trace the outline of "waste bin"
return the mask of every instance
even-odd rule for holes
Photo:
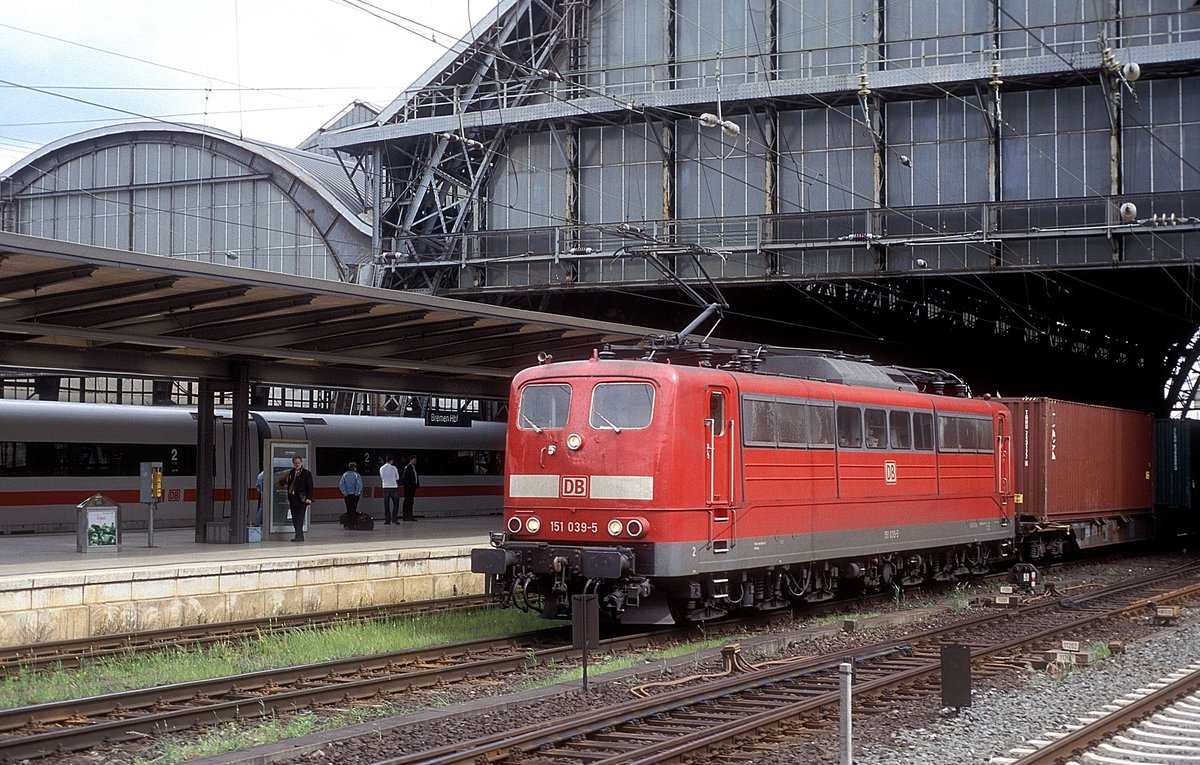
[[[120,505],[109,498],[100,494],[96,494],[77,504],[77,552],[119,552],[121,531],[120,516]]]

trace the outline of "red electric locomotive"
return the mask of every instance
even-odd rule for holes
[[[505,532],[493,534],[492,547],[473,550],[472,571],[492,576],[492,590],[552,618],[569,616],[572,594],[595,593],[605,617],[627,623],[649,624],[716,618],[736,609],[776,609],[795,602],[823,600],[848,587],[872,589],[985,572],[1014,555],[1010,410],[995,401],[922,392],[901,370],[822,354],[774,356],[715,367],[610,358],[606,352],[583,362],[547,363],[521,372],[513,381],[506,457]]]

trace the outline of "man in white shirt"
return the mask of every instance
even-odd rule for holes
[[[394,518],[399,523],[400,506],[399,493],[399,469],[395,466],[393,456],[389,454],[379,471],[382,483],[385,524],[392,524]]]

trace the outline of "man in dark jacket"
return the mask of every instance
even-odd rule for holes
[[[303,467],[303,459],[296,455],[293,459],[293,470],[287,475],[288,499],[295,535],[291,541],[296,542],[304,542],[303,530],[308,510],[312,503],[314,494],[314,480],[311,471]]]
[[[403,471],[402,482],[404,493],[402,512],[402,521],[417,521],[413,513],[413,505],[416,492],[420,484],[416,468],[417,456],[411,456]]]

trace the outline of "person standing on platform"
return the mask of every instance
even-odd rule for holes
[[[287,475],[288,499],[295,535],[291,541],[296,542],[304,542],[303,530],[307,514],[313,500],[315,486],[312,472],[303,467],[303,459],[296,455],[293,459],[293,470]]]
[[[385,524],[390,525],[394,520],[399,521],[399,494],[398,490],[400,474],[394,463],[393,455],[387,455],[385,461],[379,471],[383,492]]]
[[[419,478],[416,468],[417,457],[412,455],[404,469],[402,484],[404,488],[403,521],[416,521],[413,511],[413,505],[417,489],[420,485]]]
[[[339,489],[343,496],[346,508],[346,512],[342,517],[343,526],[347,529],[357,529],[359,513],[357,509],[363,488],[363,481],[357,470],[356,462],[349,462],[347,470],[342,476],[339,482]]]
[[[252,525],[258,527],[262,526],[263,518],[264,481],[265,471],[260,470],[256,482],[256,486],[258,497],[257,509],[254,517],[254,521]]]

